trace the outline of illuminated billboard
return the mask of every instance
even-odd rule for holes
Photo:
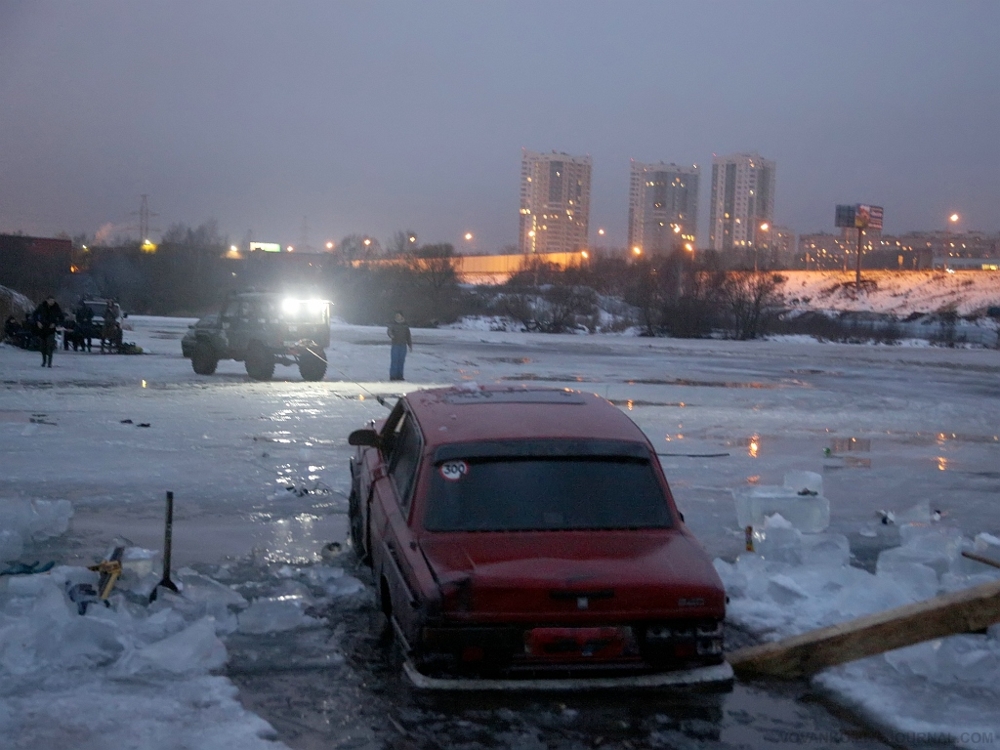
[[[260,251],[267,252],[281,252],[281,247],[280,243],[250,242],[249,246],[250,252]]]
[[[866,204],[854,204],[844,205],[836,205],[835,227],[860,228],[865,228],[873,230],[883,230],[883,207]]]

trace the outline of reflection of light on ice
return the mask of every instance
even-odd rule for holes
[[[760,435],[754,434],[750,439],[748,446],[748,455],[753,458],[757,458],[759,451],[759,445]]]
[[[318,562],[321,558],[321,549],[326,539],[319,539],[320,532],[315,526],[322,517],[309,513],[300,513],[293,518],[275,520],[270,525],[270,539],[265,539],[264,544],[266,551],[263,556],[267,562],[284,562],[294,564],[304,564]]]
[[[939,471],[947,471],[949,462],[947,458],[943,457],[937,457],[936,459],[937,463],[937,467]]]

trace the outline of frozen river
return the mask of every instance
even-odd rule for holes
[[[278,368],[273,383],[249,383],[241,363],[223,362],[214,376],[196,376],[180,354],[179,340],[190,320],[135,317],[133,339],[148,352],[140,357],[57,351],[52,370],[39,368],[40,355],[0,346],[0,497],[71,501],[75,512],[69,534],[37,545],[34,555],[69,565],[91,564],[117,535],[149,550],[162,547],[163,492],[176,493],[173,566],[196,568],[248,596],[255,579],[282,577],[281,566],[336,565],[361,578],[346,556],[326,547],[346,537],[347,433],[386,412],[374,396],[454,382],[497,382],[577,388],[598,393],[625,409],[656,445],[679,506],[712,556],[732,561],[744,550],[731,492],[751,484],[779,484],[790,469],[820,472],[831,504],[830,531],[848,537],[856,566],[873,571],[878,550],[900,543],[895,527],[878,524],[877,510],[901,511],[925,499],[965,536],[1000,533],[1000,355],[997,351],[834,345],[800,341],[744,342],[545,335],[465,330],[416,330],[404,384],[386,382],[389,352],[384,329],[335,326],[325,381],[305,384],[293,368]],[[837,707],[825,691],[806,685],[741,685],[723,696],[643,697],[444,701],[412,694],[392,673],[369,628],[372,612],[368,598],[326,601],[327,626],[283,634],[231,635],[227,672],[241,689],[240,702],[273,724],[280,740],[292,747],[558,747],[635,747],[844,746],[920,746],[922,738],[881,734]]]

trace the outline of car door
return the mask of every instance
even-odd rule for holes
[[[419,427],[409,411],[399,406],[400,412],[392,415],[382,434],[385,442],[385,476],[374,483],[371,511],[373,536],[380,540],[377,556],[379,560],[380,582],[384,580],[389,595],[392,612],[402,631],[411,642],[420,626],[428,597],[436,591],[436,585],[416,543],[409,521],[413,498],[422,456],[423,442]]]

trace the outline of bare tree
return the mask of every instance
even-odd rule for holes
[[[386,254],[393,256],[403,256],[414,252],[417,248],[417,234],[411,230],[401,230],[394,233],[385,247]]]
[[[719,297],[728,314],[733,337],[740,340],[754,339],[765,333],[767,309],[781,301],[777,290],[784,280],[780,275],[764,272],[737,271],[728,273],[719,288]]]

